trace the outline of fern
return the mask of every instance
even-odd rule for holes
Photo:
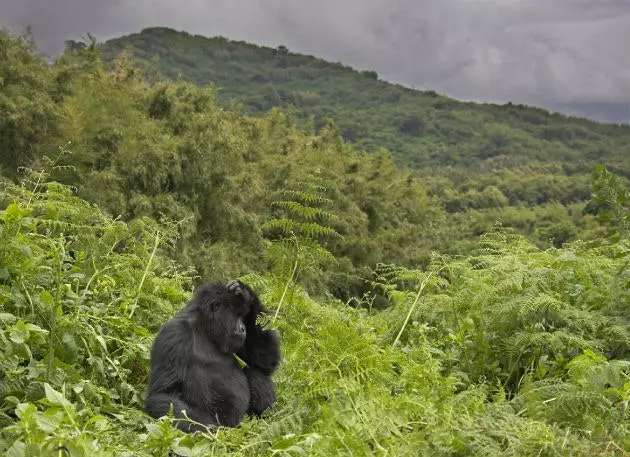
[[[29,192],[7,192],[13,202],[0,213],[0,257],[7,271],[0,274],[2,396],[2,453],[13,452],[27,446],[39,453],[57,452],[59,444],[96,455],[167,455],[171,450],[182,455],[395,455],[453,455],[470,453],[484,455],[622,455],[629,442],[625,422],[629,394],[626,362],[609,360],[602,355],[607,344],[624,344],[626,325],[607,316],[621,296],[604,288],[597,294],[610,302],[594,308],[586,292],[619,276],[620,260],[609,260],[583,246],[572,247],[574,254],[536,251],[520,242],[503,244],[499,253],[478,255],[485,265],[463,259],[435,256],[426,270],[379,264],[374,284],[384,286],[396,306],[374,314],[332,300],[314,301],[295,281],[287,287],[286,275],[251,274],[242,278],[258,291],[264,303],[283,303],[275,325],[283,341],[283,364],[275,378],[279,402],[261,418],[246,419],[238,428],[188,437],[171,428],[171,418],[155,422],[141,412],[151,338],[159,326],[189,296],[190,280],[156,249],[156,227],[148,221],[114,222],[94,207],[79,202],[62,186],[46,199],[31,198]],[[289,266],[295,258],[294,241],[282,238],[270,244]],[[322,255],[315,243],[297,251],[305,272]],[[490,381],[510,379],[519,379],[503,387]],[[520,272],[515,283],[510,272]]]
[[[272,241],[264,253],[265,257],[273,266],[273,271],[282,277],[286,278],[283,292],[278,303],[273,321],[278,317],[282,304],[291,285],[300,276],[315,277],[321,265],[336,261],[332,253],[323,246],[326,240],[334,238],[341,238],[340,234],[332,228],[321,224],[335,217],[332,213],[322,208],[310,205],[331,204],[331,200],[318,194],[327,190],[316,184],[296,183],[300,186],[307,187],[310,191],[294,190],[282,191],[284,195],[292,196],[295,201],[273,201],[271,207],[284,211],[287,217],[272,219],[263,224],[262,229]]]
[[[274,201],[271,206],[276,206],[287,210],[294,216],[300,217],[308,221],[323,220],[333,217],[331,213],[321,208],[306,206],[296,201]]]
[[[619,233],[625,236],[629,235],[630,225],[630,213],[628,207],[630,204],[630,194],[619,176],[609,172],[603,165],[598,165],[593,173],[593,194],[591,199],[584,212],[595,214],[599,221],[607,225],[610,228],[609,237]]]

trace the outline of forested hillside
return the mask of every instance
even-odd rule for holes
[[[118,457],[239,455],[246,456],[418,456],[624,456],[630,451],[630,320],[630,201],[622,156],[625,129],[557,118],[555,127],[600,135],[586,140],[584,151],[565,140],[536,140],[533,132],[511,140],[501,155],[459,162],[417,170],[399,168],[388,150],[367,151],[344,140],[335,121],[319,127],[280,107],[254,117],[226,107],[217,91],[184,81],[162,80],[124,53],[102,64],[99,45],[74,43],[52,66],[38,56],[30,39],[0,31],[0,454],[11,457],[68,456]],[[150,345],[161,324],[181,308],[200,281],[238,277],[253,287],[276,317],[266,322],[281,334],[283,360],[276,376],[278,404],[260,418],[248,418],[237,428],[186,436],[172,428],[170,418],[155,421],[141,411],[148,378]],[[514,109],[456,104],[477,113]],[[473,128],[474,135],[487,135],[491,126]],[[545,127],[523,121],[521,131]],[[558,156],[535,145],[557,146]]]
[[[415,167],[426,167],[439,165],[479,167],[483,163],[501,163],[512,167],[531,162],[557,162],[571,164],[571,171],[584,171],[579,167],[580,161],[589,166],[593,161],[604,160],[629,172],[626,158],[630,136],[630,127],[601,124],[519,105],[497,105],[460,102],[430,91],[419,91],[381,81],[374,71],[356,71],[339,63],[332,63],[310,56],[292,53],[285,47],[274,49],[219,37],[209,38],[165,28],[148,28],[139,33],[107,41],[103,46],[103,57],[112,61],[123,51],[130,50],[138,61],[158,73],[174,80],[181,78],[199,85],[216,84],[220,100],[227,104],[238,101],[249,114],[262,114],[274,107],[292,107],[298,119],[313,116],[316,128],[325,124],[325,118],[333,118],[346,140],[359,141],[367,151],[384,147],[393,152],[399,164]]]
[[[543,247],[590,236],[590,224],[580,214],[590,195],[590,174],[597,163],[605,163],[609,169],[624,176],[630,176],[630,127],[599,124],[523,106],[464,103],[430,92],[417,91],[380,81],[373,72],[361,72],[309,56],[290,53],[286,48],[272,49],[220,38],[207,38],[163,28],[150,28],[139,33],[108,41],[101,46],[105,60],[111,62],[124,52],[155,79],[181,79],[201,85],[216,84],[218,103],[231,109],[239,102],[247,112],[259,115],[274,107],[288,107],[299,125],[312,125],[316,132],[331,118],[345,139],[360,142],[362,150],[377,151],[382,147],[391,151],[395,163],[411,166],[428,196],[440,206],[456,233],[436,240],[440,250],[455,253],[467,252],[467,241],[489,230],[497,220],[525,235]]]

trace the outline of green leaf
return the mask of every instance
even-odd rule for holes
[[[20,419],[24,419],[28,416],[33,414],[33,413],[37,412],[37,410],[36,406],[31,403],[20,403],[15,409],[15,413]]]
[[[48,383],[44,383],[46,398],[50,404],[62,406],[66,408],[73,408],[72,404],[59,392],[52,388]]]
[[[29,335],[29,331],[26,324],[20,320],[12,327],[10,332],[9,337],[11,341],[17,344],[21,344],[25,343],[28,339]]]
[[[26,446],[23,441],[19,440],[14,442],[10,448],[6,451],[6,457],[27,457],[26,450]],[[33,456],[28,456],[28,457],[32,457]]]
[[[54,297],[46,290],[42,290],[39,295],[40,300],[45,304],[51,306],[54,304]]]
[[[105,340],[103,337],[103,336],[96,334],[98,335],[93,335],[100,344],[106,354],[108,352],[107,345]]]
[[[48,411],[45,413],[39,413],[35,415],[35,421],[39,429],[49,434],[53,433],[59,426],[63,420],[63,413],[59,411],[53,413],[52,411]]]
[[[14,315],[9,313],[1,312],[0,313],[0,321],[2,321],[4,323],[12,323],[16,321],[17,319],[18,318]]]
[[[183,446],[173,446],[173,452],[183,457],[189,457],[193,455],[193,451],[191,448]]]
[[[27,215],[32,211],[27,208],[22,209],[17,203],[12,203],[6,208],[2,217],[3,220],[8,223],[13,222],[17,222]]]
[[[72,457],[86,457],[89,451],[83,443],[79,442],[75,442],[75,439],[70,441],[66,441],[62,444],[67,450],[68,455]]]

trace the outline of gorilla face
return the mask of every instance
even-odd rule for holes
[[[251,307],[249,303],[241,296],[231,294],[226,297],[222,297],[221,301],[212,301],[204,304],[202,312],[205,327],[210,338],[223,353],[231,353],[239,351],[245,342],[247,335],[247,331],[246,320],[250,313]]]
[[[223,336],[216,340],[215,340],[219,345],[222,352],[229,353],[236,352],[241,349],[246,339],[247,333],[244,319],[247,314],[237,309],[226,309],[218,313],[217,320],[224,321],[222,326],[224,330]],[[221,335],[221,331],[219,331],[217,335]]]

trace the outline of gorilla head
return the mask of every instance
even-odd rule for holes
[[[257,312],[252,313],[252,303],[240,294],[236,294],[227,288],[221,293],[217,293],[217,288],[212,284],[207,284],[199,288],[193,301],[197,305],[192,309],[199,314],[196,322],[199,332],[208,336],[215,345],[224,353],[234,353],[241,349],[247,337],[247,324],[252,317],[255,319]]]

